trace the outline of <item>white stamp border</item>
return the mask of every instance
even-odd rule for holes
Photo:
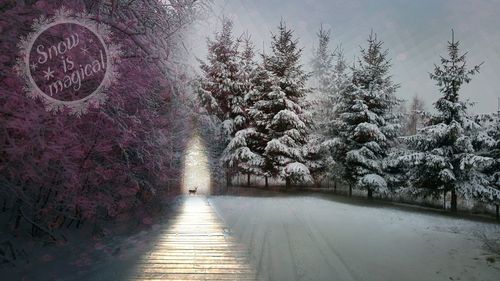
[[[41,100],[44,104],[46,110],[50,112],[59,112],[66,108],[69,109],[69,114],[80,116],[86,113],[91,105],[101,106],[107,101],[107,90],[111,85],[116,83],[119,76],[116,64],[120,60],[121,50],[119,45],[111,43],[109,26],[102,23],[97,24],[92,18],[92,15],[84,13],[75,14],[63,7],[55,12],[55,16],[48,18],[43,16],[35,20],[32,26],[33,32],[22,38],[18,46],[20,50],[18,59],[15,68],[18,75],[22,77],[25,83],[24,90],[30,98]],[[34,80],[31,75],[30,62],[30,52],[37,38],[44,32],[50,28],[60,24],[75,24],[87,29],[95,35],[99,40],[104,49],[106,57],[106,71],[100,84],[95,91],[81,99],[70,101],[65,101],[56,99],[48,95],[40,89]]]

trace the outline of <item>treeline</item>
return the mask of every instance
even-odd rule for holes
[[[175,8],[167,1],[78,1],[5,1],[0,4],[0,45],[2,49],[0,90],[0,217],[0,225],[4,233],[27,234],[37,237],[50,237],[54,240],[62,238],[58,229],[81,227],[89,224],[99,235],[103,224],[118,217],[134,213],[139,221],[150,216],[151,206],[159,206],[164,196],[178,191],[182,173],[182,153],[189,134],[190,110],[186,102],[187,92],[168,69],[173,69],[179,42],[174,35],[180,35],[195,18],[204,4],[193,1],[175,2]],[[18,55],[18,39],[27,35],[33,22],[41,16],[50,17],[63,5],[75,12],[86,11],[98,16],[96,22],[109,25],[114,39],[122,45],[123,55],[117,65],[120,76],[117,86],[110,88],[108,101],[101,107],[91,107],[88,112],[80,117],[72,116],[63,111],[55,114],[45,110],[42,102],[30,99],[23,91],[23,81],[13,71]]]
[[[267,186],[269,178],[282,179],[287,187],[291,184],[319,184],[326,179],[341,182],[348,186],[351,194],[353,188],[366,191],[368,197],[392,194],[415,196],[441,196],[451,192],[451,211],[457,211],[457,198],[472,199],[499,206],[500,200],[500,149],[498,116],[490,115],[480,120],[467,112],[472,103],[461,98],[459,89],[479,73],[480,65],[469,67],[466,62],[466,54],[462,53],[454,36],[448,43],[446,56],[442,57],[430,75],[440,96],[434,104],[435,113],[426,112],[424,103],[416,96],[411,103],[409,111],[403,109],[403,100],[396,96],[400,85],[392,81],[390,53],[372,31],[355,62],[346,62],[340,45],[332,51],[330,32],[321,28],[317,35],[319,42],[311,62],[312,73],[306,72],[301,64],[302,52],[292,30],[282,21],[276,33],[272,35],[271,50],[258,55],[249,35],[234,37],[232,20],[224,19],[221,30],[208,40],[208,55],[206,61],[200,61],[202,74],[196,85],[199,99],[206,112],[218,120],[223,150],[219,153],[221,164],[225,170],[228,185],[235,174],[243,174],[262,178]],[[496,121],[481,122],[485,119]]]

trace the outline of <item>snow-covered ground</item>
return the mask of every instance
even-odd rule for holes
[[[306,196],[276,196],[266,197],[214,196],[208,200],[234,234],[242,242],[248,245],[261,277],[266,280],[375,280],[387,281],[416,280],[461,280],[496,281],[500,280],[500,253],[494,253],[484,245],[484,236],[493,239],[500,239],[500,224],[475,221],[457,218],[436,212],[374,203],[370,204],[363,201],[350,201],[333,197]]]
[[[244,187],[237,192],[248,196],[210,196],[209,203],[226,225],[238,244],[249,250],[261,280],[315,280],[406,281],[455,280],[500,281],[500,224],[468,220],[425,209],[370,202],[366,200],[315,194],[307,195],[284,195],[259,192]],[[218,219],[205,220],[202,215],[193,215],[197,209],[186,203],[198,198],[186,197],[171,203],[172,209],[153,221],[150,227],[144,227],[134,233],[118,235],[104,239],[77,242],[74,238],[68,245],[54,245],[42,248],[26,246],[31,254],[31,263],[14,268],[0,268],[0,280],[49,281],[129,281],[137,267],[143,266],[147,257],[158,255],[166,256],[173,254],[158,245],[165,247],[165,238],[184,221],[180,218],[204,220],[200,227],[205,227]],[[484,245],[485,236],[490,243],[490,248],[498,247],[496,255]],[[189,215],[181,215],[187,210]],[[193,264],[192,268],[200,268]]]

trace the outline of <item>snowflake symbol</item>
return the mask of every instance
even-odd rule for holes
[[[54,71],[51,70],[49,66],[47,70],[48,71],[43,71],[44,75],[44,78],[47,80],[49,80],[54,77]]]
[[[82,48],[81,47],[81,52],[82,50],[83,54],[88,55],[89,53],[89,51],[87,47],[86,46]]]
[[[38,66],[37,63],[32,63],[31,66],[32,71],[35,71]]]

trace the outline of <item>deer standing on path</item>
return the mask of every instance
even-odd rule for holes
[[[192,188],[194,187],[190,188],[188,191],[190,196],[192,194],[195,195],[196,194],[198,187],[196,187]]]

